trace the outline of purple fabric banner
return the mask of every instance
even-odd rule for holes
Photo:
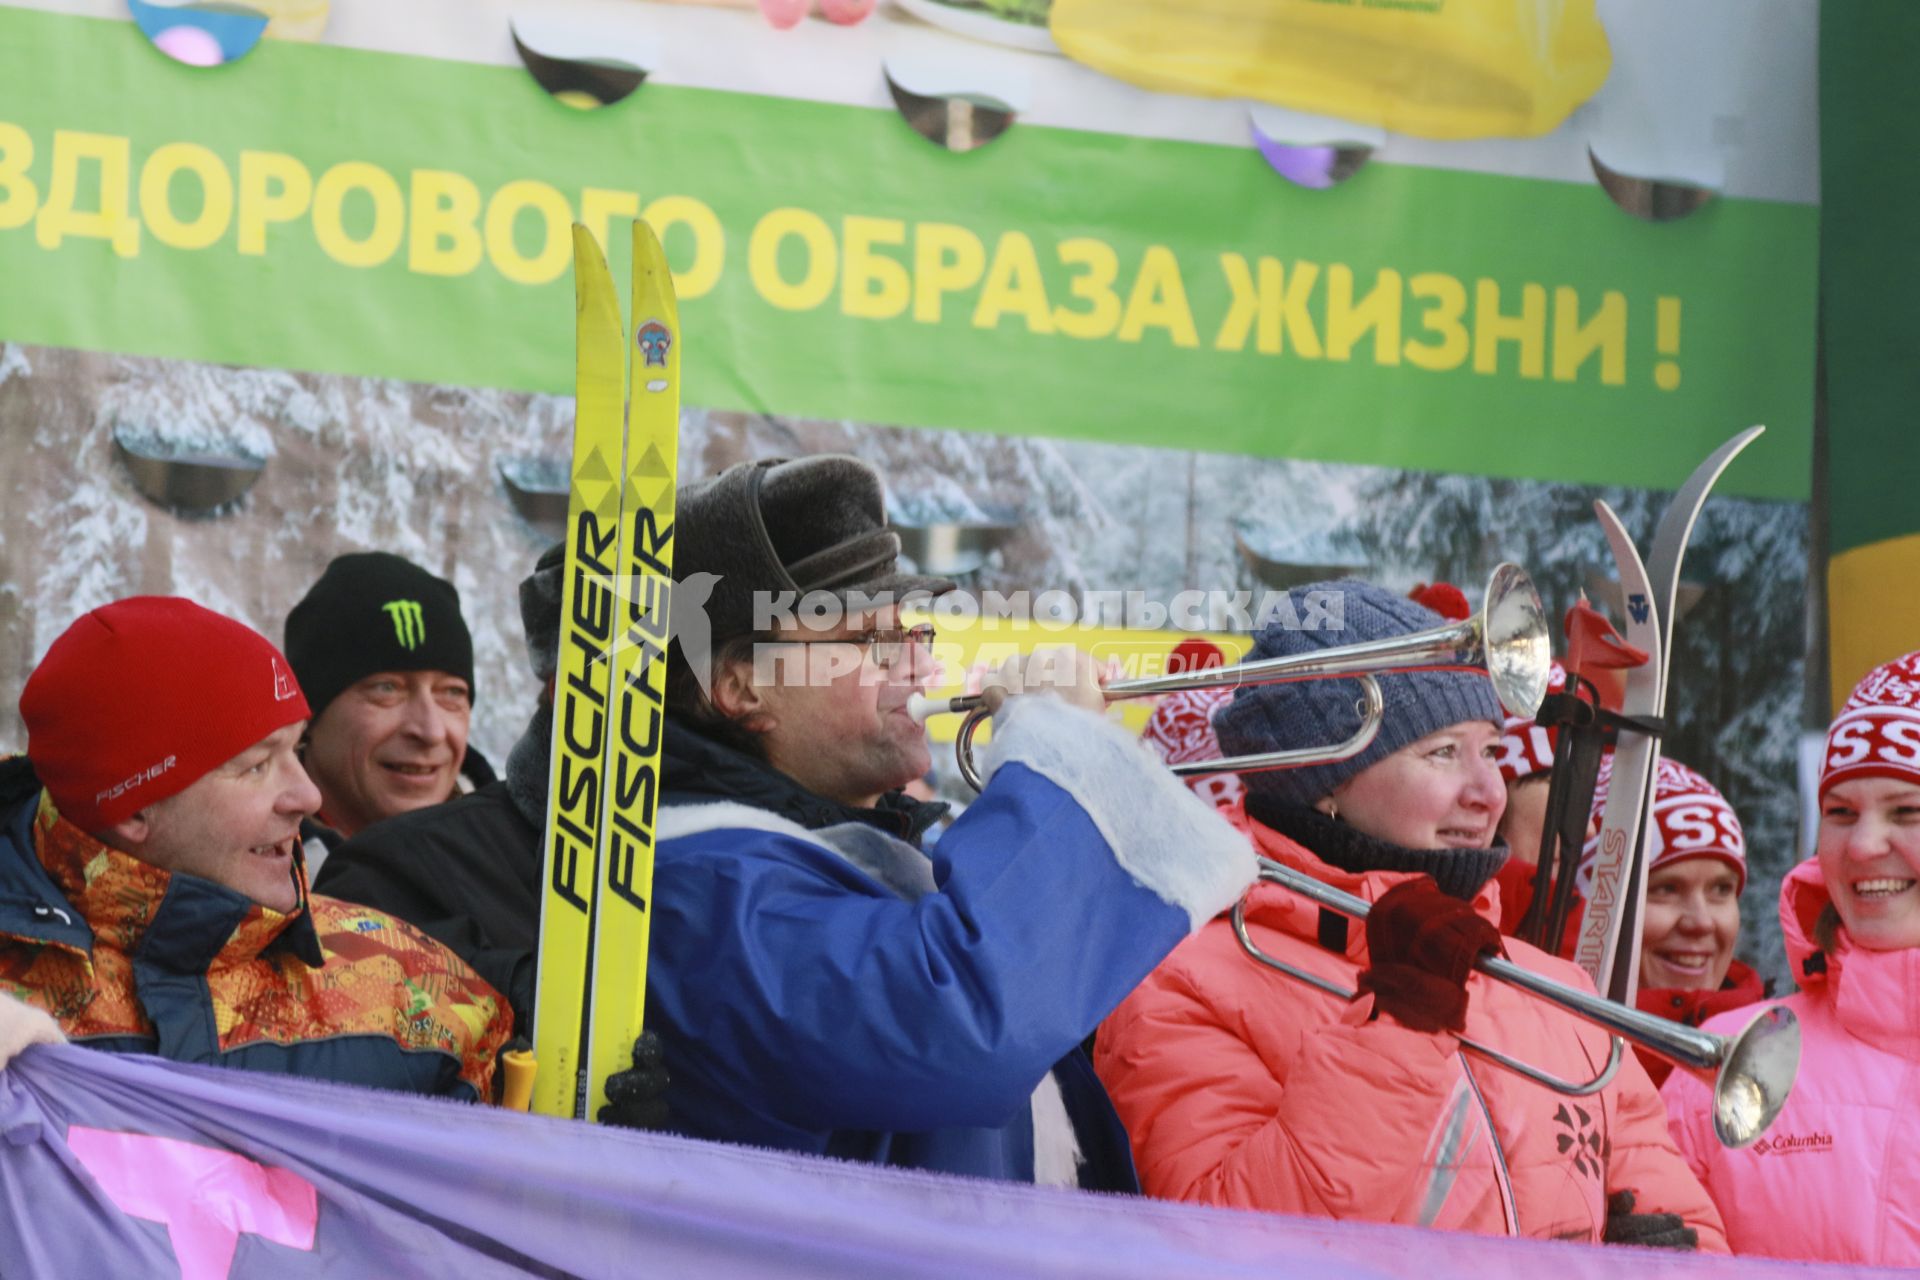
[[[699,1275],[787,1277],[1096,1276],[1106,1280],[1293,1275],[1360,1277],[1470,1275],[1479,1280],[1644,1280],[1653,1261],[1663,1277],[1804,1277],[1827,1268],[1533,1242],[1197,1208],[883,1169],[621,1131],[357,1088],[101,1053],[65,1045],[30,1049],[0,1076],[0,1272],[9,1280],[65,1280],[80,1276],[181,1277],[186,1280],[328,1276],[434,1277]]]

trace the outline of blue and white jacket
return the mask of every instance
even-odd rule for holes
[[[1135,1189],[1126,1136],[1079,1046],[1111,1009],[1183,938],[1237,898],[1255,876],[1250,845],[1119,726],[1053,699],[1023,698],[1003,709],[984,759],[988,787],[926,854],[917,838],[935,812],[897,801],[872,809],[848,809],[803,790],[788,777],[675,723],[666,737],[665,796],[658,823],[647,1016],[665,1040],[676,1128],[695,1136],[899,1166],[1059,1185]]]

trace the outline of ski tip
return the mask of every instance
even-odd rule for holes
[[[604,255],[596,238],[591,231],[582,224],[576,222],[572,227],[575,281],[577,298],[584,298],[587,294],[589,281],[610,278]]]
[[[633,223],[632,239],[633,293],[637,310],[645,298],[645,307],[654,313],[657,319],[676,332],[679,324],[675,285],[663,246],[654,229],[644,219],[636,218]]]
[[[633,247],[636,260],[641,260],[643,255],[664,257],[664,250],[658,237],[651,225],[642,218],[636,217],[633,222]]]

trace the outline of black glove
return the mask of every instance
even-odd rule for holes
[[[1632,1190],[1623,1190],[1608,1196],[1607,1215],[1602,1238],[1603,1243],[1689,1251],[1698,1249],[1698,1236],[1696,1230],[1685,1225],[1681,1217],[1672,1213],[1634,1213],[1635,1195]]]
[[[636,1129],[658,1131],[670,1127],[671,1113],[665,1095],[671,1081],[664,1065],[663,1043],[655,1031],[642,1031],[633,1048],[632,1066],[609,1076],[607,1082],[607,1102],[598,1113],[599,1123]]]

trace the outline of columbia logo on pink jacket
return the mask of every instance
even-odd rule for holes
[[[1807,1153],[1831,1154],[1835,1142],[1830,1134],[1816,1132],[1804,1135],[1792,1134],[1767,1135],[1754,1142],[1752,1149],[1755,1155],[1791,1155]]]

